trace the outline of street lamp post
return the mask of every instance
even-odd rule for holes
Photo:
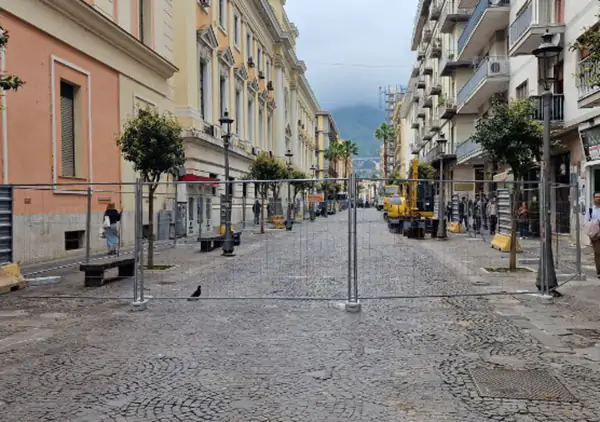
[[[447,240],[446,223],[446,214],[444,204],[444,174],[443,159],[445,146],[447,142],[443,133],[440,133],[437,142],[439,148],[440,160],[439,192],[438,199],[439,203],[438,205],[439,223],[438,221],[437,239],[442,240]]]
[[[287,211],[286,226],[286,230],[291,231],[293,226],[292,219],[291,195],[291,184],[289,180],[288,180],[287,193]],[[285,155],[288,159],[287,167],[288,169],[288,179],[290,177],[292,170],[292,161],[293,153],[288,149]]]
[[[224,151],[225,181],[226,185],[225,186],[226,191],[224,209],[225,207],[225,230],[224,241],[222,246],[223,256],[227,257],[231,257],[235,256],[234,251],[234,242],[231,228],[232,196],[233,185],[230,186],[230,179],[229,174],[230,170],[229,161],[229,151],[231,135],[231,126],[234,121],[229,115],[226,109],[223,116],[219,120],[220,123],[224,130],[224,134],[222,135]]]
[[[312,179],[311,193],[314,194],[315,192],[316,166],[313,164],[310,169],[312,173]],[[309,205],[310,219],[312,221],[316,220],[315,219],[314,201],[310,201]]]
[[[562,51],[562,47],[553,43],[553,35],[547,31],[542,37],[542,44],[532,52],[538,59],[538,70],[540,74],[540,81],[544,89],[543,98],[543,129],[542,172],[541,209],[543,218],[541,228],[541,251],[536,284],[538,291],[545,295],[560,296],[560,294],[555,290],[558,286],[553,258],[551,238],[552,231],[551,226],[551,212],[550,165],[550,125],[552,106],[552,95],[551,86],[554,75],[548,75],[549,70]]]

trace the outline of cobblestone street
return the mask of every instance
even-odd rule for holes
[[[523,301],[510,297],[433,297],[482,291],[459,272],[460,263],[451,266],[434,240],[415,241],[389,232],[378,211],[360,208],[358,227],[359,296],[373,298],[364,301],[361,314],[345,313],[343,301],[347,293],[348,223],[346,212],[297,225],[292,232],[245,233],[235,258],[223,259],[218,251],[202,255],[189,246],[160,252],[157,262],[178,265],[165,273],[146,272],[147,293],[153,297],[146,312],[131,312],[127,300],[23,299],[27,296],[63,295],[124,298],[131,296],[131,281],[121,281],[96,289],[84,289],[82,273],[66,275],[61,283],[13,293],[0,298],[0,420],[4,422],[53,421],[217,421],[221,422],[452,421],[600,421],[600,356],[577,354],[577,348],[592,348],[600,338],[577,336],[567,345],[543,338],[521,314],[498,311],[522,306]],[[199,283],[207,300],[184,301]],[[432,297],[377,300],[377,296],[420,296]],[[286,300],[228,300],[260,297]],[[554,316],[550,310],[544,323],[552,326]],[[514,372],[505,370],[537,370],[542,372]],[[598,311],[588,317],[598,321]],[[492,380],[491,388],[481,387]]]

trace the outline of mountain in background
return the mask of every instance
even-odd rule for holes
[[[342,138],[345,139],[350,139],[357,143],[359,150],[358,157],[379,157],[381,142],[374,138],[375,131],[385,119],[384,111],[378,108],[370,106],[360,105],[334,109],[331,113]]]

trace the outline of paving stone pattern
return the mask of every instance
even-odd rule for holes
[[[345,313],[341,299],[346,293],[348,216],[342,214],[295,226],[294,231],[251,236],[230,260],[220,257],[217,251],[201,255],[189,247],[161,253],[156,260],[160,263],[175,262],[179,267],[164,274],[146,273],[147,291],[155,297],[145,312],[130,312],[126,301],[54,300],[23,300],[23,296],[58,293],[102,297],[129,295],[130,282],[114,283],[91,291],[82,288],[82,274],[69,275],[60,286],[44,286],[0,298],[0,321],[5,329],[0,331],[0,420],[4,422],[43,421],[217,421],[272,422],[311,421],[457,421],[598,421],[600,413],[600,372],[597,362],[577,358],[570,354],[550,353],[545,346],[510,319],[497,314],[486,297],[466,297],[366,301],[360,314]],[[377,210],[359,210],[360,223],[358,228],[360,292],[363,296],[468,292],[473,287],[438,259],[435,252],[420,242],[389,233]],[[481,397],[470,373],[480,368],[545,370],[559,380],[577,400],[573,402],[498,399]],[[331,301],[160,300],[167,297],[187,297],[199,283],[208,297],[339,298]],[[43,340],[6,343],[5,338],[42,329],[53,334]]]

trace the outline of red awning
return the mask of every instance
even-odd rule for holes
[[[185,174],[179,178],[179,181],[186,182],[215,182],[217,183],[207,184],[201,184],[201,186],[205,186],[218,187],[219,185],[219,179],[204,176],[200,176],[192,174]]]

